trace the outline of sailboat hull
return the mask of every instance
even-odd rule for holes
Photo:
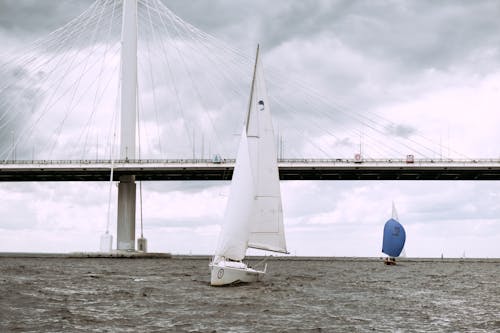
[[[213,263],[210,264],[211,276],[211,280],[210,282],[212,286],[221,286],[242,283],[249,283],[259,281],[264,275],[266,271],[260,271],[247,267],[245,264],[238,262],[233,263],[225,262],[215,264]]]

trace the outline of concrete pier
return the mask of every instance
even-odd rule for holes
[[[121,115],[120,158],[127,161],[136,159],[136,128],[137,106],[137,0],[123,0],[122,40],[121,57],[122,62],[121,71]],[[121,176],[118,191],[117,238],[117,250],[135,250],[135,221],[136,199],[136,192],[135,175]]]
[[[131,251],[135,250],[135,225],[136,203],[136,191],[135,176],[125,176],[120,178],[120,181],[118,189],[118,199],[117,232],[117,250]]]

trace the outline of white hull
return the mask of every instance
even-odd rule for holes
[[[258,281],[262,278],[266,271],[258,271],[254,269],[248,267],[244,264],[240,262],[229,262],[223,261],[216,263],[212,263],[209,265],[211,272],[211,282],[210,282],[212,286],[221,286],[234,284],[241,283],[249,283]]]

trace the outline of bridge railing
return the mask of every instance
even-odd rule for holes
[[[483,164],[500,163],[500,159],[492,159],[487,158],[473,159],[430,159],[416,159],[409,161],[405,159],[365,159],[361,160],[353,159],[279,159],[278,162],[283,163],[313,163],[344,164],[392,164],[390,163],[399,164],[405,164],[409,165],[414,164]]]
[[[0,161],[0,165],[26,165],[30,164],[37,165],[72,165],[93,164],[91,165],[100,164],[128,164],[184,164],[188,163],[193,164],[204,164],[209,163],[213,164],[230,163],[234,163],[235,159],[222,159],[214,161],[213,159],[136,159],[117,160],[103,159],[99,159],[97,160],[4,160]]]
[[[478,164],[500,164],[500,159],[486,159],[488,158],[475,159],[416,159],[409,161],[405,159],[362,159],[364,160],[338,158],[334,159],[324,159],[297,158],[293,159],[278,159],[278,163],[283,164],[323,164],[336,165],[357,164],[361,165],[366,164],[374,165],[381,164],[385,165],[390,164],[422,165],[443,164],[463,165]],[[107,159],[83,160],[1,160],[0,165],[8,166],[9,165],[97,165],[126,164],[143,164],[147,165],[156,164],[234,164],[235,159],[224,159],[139,159],[113,160]]]

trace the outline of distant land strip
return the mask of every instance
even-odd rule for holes
[[[0,258],[43,258],[66,259],[163,259],[186,260],[204,260],[209,261],[212,255],[184,255],[164,253],[125,252],[114,251],[110,253],[94,252],[49,253],[13,252],[0,252]],[[383,256],[377,257],[359,257],[337,256],[247,256],[245,259],[249,261],[263,260],[272,261],[343,261],[350,262],[355,261],[359,262],[361,261],[370,262],[383,260]],[[406,257],[402,258],[397,258],[397,262],[477,262],[500,263],[500,258],[458,258],[452,257],[448,258],[416,257]]]

